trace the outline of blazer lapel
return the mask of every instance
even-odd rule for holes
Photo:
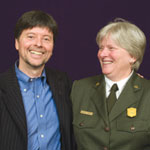
[[[54,71],[46,70],[47,77],[48,83],[52,92],[54,100],[55,101],[58,114],[60,123],[61,126],[63,119],[65,110],[64,112],[63,107],[64,104],[62,103],[65,101],[61,100],[62,98],[62,90],[61,90],[63,85],[62,84],[61,79],[62,81],[61,76],[58,76],[60,75],[53,72]]]
[[[93,88],[93,92],[91,96],[91,98],[93,102],[94,103],[98,113],[100,114],[106,124],[108,124],[108,116],[107,109],[105,91],[105,83],[104,78],[102,75],[100,78],[100,81],[95,84]]]
[[[111,113],[110,111],[109,120],[112,121],[114,119],[123,112],[127,110],[127,108],[131,106],[133,104],[140,100],[141,94],[142,96],[142,92],[143,90],[141,88],[141,82],[136,79],[137,77],[138,76],[134,73],[132,77],[129,80],[126,85],[124,89],[119,97],[119,98],[112,109]]]
[[[13,69],[11,68],[4,76],[2,83],[4,81],[1,86],[2,86],[1,88],[3,92],[3,96],[4,95],[2,99],[3,99],[6,106],[15,123],[16,123],[21,132],[25,138],[26,140],[27,136],[27,128],[26,121],[25,112],[24,108],[21,94],[19,86],[15,72],[14,67]]]
[[[72,141],[71,137],[70,128],[70,123],[72,120],[71,104],[71,100],[69,100],[70,93],[69,93],[71,89],[71,84],[64,73],[56,72],[52,70],[48,69],[48,71],[46,68],[46,72],[48,83],[52,92],[53,96],[56,106],[57,109],[60,126],[61,138],[62,150],[67,149],[67,147],[71,147],[70,142],[71,141]],[[66,133],[66,129],[67,131],[67,136]]]

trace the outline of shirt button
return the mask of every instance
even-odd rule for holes
[[[110,128],[109,127],[105,127],[105,131],[108,132],[110,131]]]
[[[41,134],[41,138],[44,138],[44,136],[45,135]]]
[[[37,99],[38,98],[41,96],[37,95]]]
[[[43,115],[41,113],[40,118],[43,118]]]
[[[31,78],[28,80],[31,82],[34,80]]]
[[[24,92],[28,91],[26,90],[28,89],[24,89]]]

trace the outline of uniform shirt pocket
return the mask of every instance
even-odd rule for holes
[[[126,119],[120,119],[118,120],[117,121],[117,130],[120,131],[128,132],[132,133],[137,132],[147,132],[148,130],[148,122],[145,120],[134,120],[130,119],[132,120]]]
[[[73,123],[74,126],[81,129],[84,128],[94,128],[96,125],[99,119],[98,116],[94,115],[91,116],[85,115],[80,114],[79,116],[74,118]]]

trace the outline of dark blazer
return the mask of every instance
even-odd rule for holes
[[[130,78],[118,99],[108,116],[106,104],[105,91],[105,81],[103,75],[86,78],[78,81],[75,81],[73,85],[71,96],[73,108],[73,122],[75,138],[77,143],[78,150],[150,150],[150,81],[147,80],[140,77],[134,72],[131,78]]]
[[[7,72],[0,74],[0,150],[27,150],[27,125],[24,107],[21,93],[17,79],[15,71],[15,67],[13,66],[14,67],[10,68]],[[72,117],[71,102],[69,98],[71,86],[70,82],[67,77],[65,73],[63,73],[56,71],[48,69],[46,69],[47,83],[50,85],[56,105],[58,113],[59,121],[60,121],[61,141],[62,149],[60,150],[72,150],[73,148],[72,141],[73,143],[72,132]]]

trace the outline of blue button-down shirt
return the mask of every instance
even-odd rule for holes
[[[51,93],[50,87],[46,82],[46,75],[44,70],[41,76],[41,77],[32,79],[18,69],[16,64],[15,68],[16,72],[16,73],[19,83],[23,100],[25,110],[26,114],[27,123],[28,135],[28,150],[59,150],[61,149],[60,136],[59,122],[56,107],[54,100],[52,96],[52,91]]]

